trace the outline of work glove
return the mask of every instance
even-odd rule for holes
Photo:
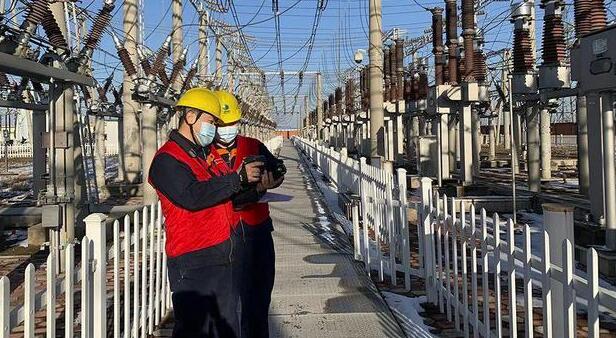
[[[246,185],[255,184],[261,181],[261,178],[264,165],[265,165],[263,161],[258,160],[254,161],[248,160],[250,159],[245,159],[242,163],[242,165],[238,168],[237,172],[240,177],[240,181],[242,185]]]

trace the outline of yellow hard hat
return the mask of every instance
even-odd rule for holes
[[[224,124],[228,124],[232,123],[237,122],[241,119],[241,110],[238,101],[233,94],[226,91],[215,91],[214,93],[220,102],[221,109],[221,113],[220,118]]]
[[[218,119],[221,119],[221,105],[219,100],[215,94],[211,90],[204,88],[194,88],[185,92],[180,98],[176,104],[176,107],[194,108],[212,115]]]

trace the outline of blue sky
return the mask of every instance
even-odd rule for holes
[[[339,82],[336,74],[340,71],[355,66],[352,53],[359,48],[366,49],[368,25],[367,16],[369,0],[329,0],[321,18],[310,59],[308,60],[306,71],[318,71],[324,74],[324,96],[332,92]],[[284,70],[290,72],[299,70],[306,61],[308,50],[304,45],[309,40],[318,0],[279,0],[280,22],[281,50],[282,60],[294,56],[281,64]],[[251,47],[251,52],[258,65],[267,72],[279,72],[275,25],[271,0],[234,0],[238,21],[243,25],[249,22],[262,22],[244,27],[243,32],[257,39]],[[383,31],[396,27],[404,30],[409,38],[421,36],[431,23],[430,14],[423,7],[444,7],[444,1],[383,0]],[[286,79],[287,113],[282,112],[282,94],[279,76],[268,76],[268,88],[279,108],[279,114],[274,116],[282,127],[292,127],[297,125],[296,119],[299,112],[303,113],[303,96],[309,96],[311,110],[314,106],[314,77],[306,75],[301,87],[297,78]],[[486,30],[486,50],[497,50],[510,46],[512,25],[508,21],[510,1],[494,1],[477,17],[479,27]],[[155,50],[171,30],[170,0],[144,0],[145,44]],[[185,44],[189,46],[189,64],[196,58],[197,48],[196,42],[198,17],[195,9],[189,1],[185,1],[183,17],[184,25]],[[118,64],[114,49],[110,43],[111,39],[107,36],[103,44],[105,52],[97,52],[96,59],[107,66],[97,67],[96,76],[104,79]],[[117,7],[112,24],[121,35],[121,0],[116,0]],[[212,13],[213,17],[231,24],[236,22],[230,10],[226,13]],[[541,33],[543,12],[537,7],[537,31]],[[606,1],[611,11],[607,17],[613,20],[616,7],[615,1]],[[91,9],[99,9],[102,0],[94,0]],[[420,51],[419,56],[429,55],[431,46]],[[295,114],[291,113],[296,96]],[[566,6],[571,9],[569,16],[573,15],[572,6]],[[542,45],[538,38],[538,48]],[[489,62],[497,62],[496,58]],[[365,62],[369,61],[366,54]]]

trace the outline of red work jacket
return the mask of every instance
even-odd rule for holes
[[[260,225],[270,218],[269,203],[255,203],[244,207],[236,212],[241,222],[246,225],[254,227]],[[238,135],[236,139],[237,145],[237,150],[236,157],[233,168],[229,168],[226,163],[228,170],[237,171],[245,158],[249,156],[254,156],[259,155],[259,148],[260,142],[256,139]],[[211,153],[217,153],[213,145]]]
[[[165,227],[167,236],[166,247],[167,255],[172,258],[191,252],[211,247],[221,243],[229,239],[231,228],[237,225],[239,221],[239,216],[233,209],[231,199],[215,206],[197,211],[186,210],[176,205],[161,193],[157,191],[165,218]],[[224,160],[215,152],[211,152],[207,160],[197,157],[192,157],[175,142],[167,141],[156,154],[165,153],[170,155],[180,162],[188,166],[199,181],[205,181],[215,176],[220,176],[230,173],[229,169]]]

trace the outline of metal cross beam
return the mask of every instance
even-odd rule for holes
[[[0,71],[9,74],[23,77],[35,80],[37,82],[46,83],[50,83],[51,79],[58,81],[72,83],[80,85],[93,87],[95,86],[95,82],[93,78],[66,70],[48,66],[27,59],[4,53],[0,53]]]

